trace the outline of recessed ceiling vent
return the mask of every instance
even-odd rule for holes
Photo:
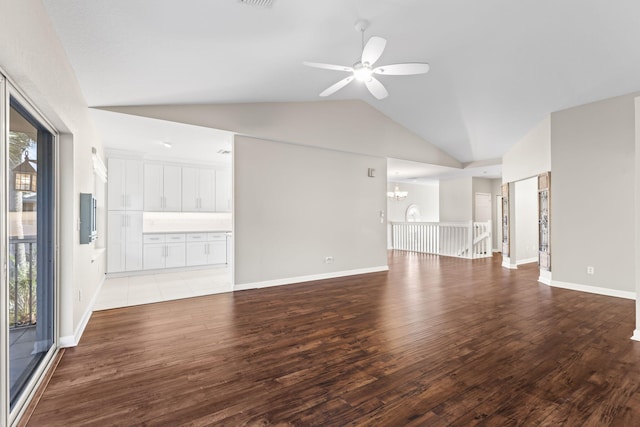
[[[239,0],[241,4],[242,3],[254,6],[263,7],[268,8],[272,6],[274,0]]]

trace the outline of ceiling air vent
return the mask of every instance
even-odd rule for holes
[[[239,0],[241,4],[242,3],[254,6],[264,7],[267,8],[272,6],[274,0]]]

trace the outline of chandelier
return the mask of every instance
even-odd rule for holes
[[[392,200],[399,201],[406,199],[408,192],[406,191],[400,191],[398,186],[397,183],[394,187],[394,191],[390,192],[387,192],[387,197]]]

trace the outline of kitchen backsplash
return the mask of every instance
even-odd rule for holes
[[[231,213],[201,213],[179,212],[143,212],[143,233],[170,232],[186,232],[209,231],[232,231],[232,218]]]

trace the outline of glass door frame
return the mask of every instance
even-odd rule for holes
[[[59,160],[58,153],[59,135],[51,124],[17,87],[0,70],[0,149],[2,162],[0,164],[0,208],[3,213],[0,217],[0,291],[0,311],[7,314],[0,316],[0,371],[2,380],[0,384],[0,425],[12,425],[22,416],[35,392],[40,385],[54,358],[59,350],[60,313],[59,309],[60,305],[59,230]],[[6,213],[9,206],[7,188],[8,183],[9,115],[11,97],[16,101],[52,135],[53,153],[53,232],[53,249],[54,255],[53,276],[53,342],[50,348],[35,370],[12,410],[10,409],[9,352],[9,322],[8,317],[9,299],[8,278],[9,226]]]

